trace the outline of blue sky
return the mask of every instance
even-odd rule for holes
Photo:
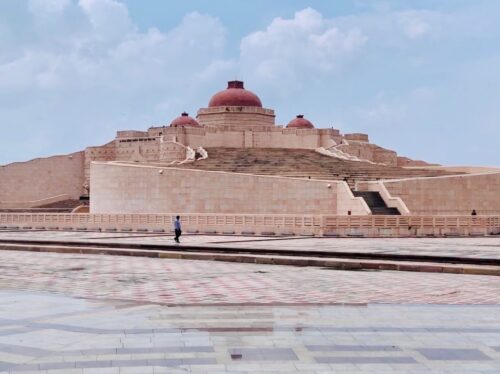
[[[103,144],[113,138],[117,130],[146,128],[166,124],[184,110],[194,115],[198,108],[206,106],[212,94],[225,87],[227,79],[243,79],[247,87],[259,95],[265,107],[276,109],[277,124],[284,124],[301,112],[318,127],[337,127],[343,132],[366,132],[372,141],[406,156],[449,165],[500,165],[500,15],[500,0],[421,0],[407,1],[361,0],[343,1],[253,0],[170,1],[158,0],[3,0],[0,5],[0,164],[80,150],[86,146]]]

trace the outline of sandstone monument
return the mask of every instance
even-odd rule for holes
[[[185,112],[165,125],[151,127],[145,131],[134,130],[118,131],[115,139],[102,146],[90,146],[80,152],[0,166],[0,207],[3,211],[50,212],[69,212],[80,205],[77,211],[98,214],[295,214],[345,216],[398,215],[404,216],[431,215],[469,215],[473,209],[481,216],[500,214],[500,169],[450,168],[413,160],[371,143],[367,134],[342,134],[339,129],[318,127],[300,113],[286,125],[276,125],[274,109],[265,108],[257,95],[246,89],[242,81],[229,81],[226,89],[213,95],[206,108],[201,108],[194,117]]]

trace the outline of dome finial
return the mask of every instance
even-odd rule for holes
[[[244,82],[242,81],[236,80],[232,80],[234,81],[228,81],[228,85],[227,88],[230,89],[244,89]]]

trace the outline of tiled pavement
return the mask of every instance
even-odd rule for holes
[[[0,291],[0,373],[77,373],[81,374],[100,373],[275,373],[486,373],[500,373],[500,306],[408,306],[386,305],[346,306],[209,306],[171,307],[122,301],[94,301],[47,294],[35,294],[16,291]]]
[[[271,249],[304,250],[312,252],[333,252],[337,251],[362,253],[397,254],[414,254],[432,256],[451,256],[469,258],[485,258],[500,259],[500,237],[458,238],[330,238],[288,237],[284,238],[274,237],[231,236],[205,235],[188,235],[183,235],[180,249],[183,245],[216,246],[222,247],[227,246],[239,248],[251,247],[253,249]],[[24,239],[28,240],[45,239],[67,241],[85,241],[93,243],[139,243],[163,245],[169,245],[174,244],[172,235],[166,234],[153,234],[94,232],[6,231],[0,231],[0,239]]]
[[[0,373],[184,373],[188,372],[279,373],[500,373],[500,277],[470,275],[392,272],[359,272],[280,266],[112,256],[0,251]],[[441,250],[438,239],[424,239],[414,242],[422,247],[433,246],[435,250],[451,251],[454,242],[458,250],[466,250],[467,246],[482,245],[495,252],[495,239],[485,238],[466,243],[457,239],[446,239]],[[349,239],[344,243],[375,248],[382,243],[364,239]],[[221,237],[186,236],[184,240],[213,240]],[[74,238],[81,233],[61,233],[56,235]],[[163,237],[147,236],[147,240],[170,240]],[[411,248],[403,239],[402,248]],[[115,232],[98,236],[118,236]],[[399,243],[391,240],[394,251]]]
[[[275,303],[298,304],[308,303],[329,304],[358,303],[479,304],[500,304],[500,277],[475,275],[404,272],[337,271],[328,269],[252,264],[197,261],[118,256],[45,253],[13,251],[0,251],[0,288],[33,291],[50,291],[77,297],[107,299],[129,300],[177,305],[204,304],[246,304]]]

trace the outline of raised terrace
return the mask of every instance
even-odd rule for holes
[[[313,150],[299,149],[251,148],[207,148],[208,158],[194,162],[173,166],[193,169],[264,175],[270,175],[329,180],[347,180],[351,187],[358,181],[415,177],[431,177],[456,174],[461,174],[441,170],[409,169],[399,167],[375,164],[367,162],[345,160],[333,157],[326,156]]]

